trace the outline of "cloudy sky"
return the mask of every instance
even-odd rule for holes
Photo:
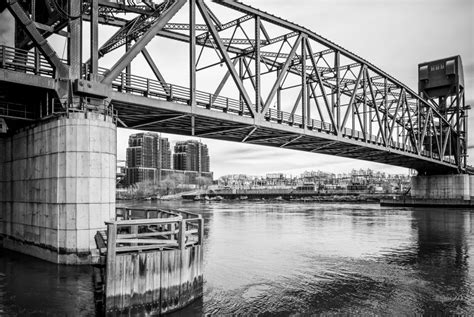
[[[466,102],[474,106],[474,0],[336,0],[301,0],[297,1],[279,0],[254,0],[243,2],[308,28],[369,61],[413,89],[417,92],[417,65],[422,62],[460,54],[463,60],[465,81],[467,93]],[[323,170],[335,172],[348,171],[354,168],[369,168],[391,172],[408,173],[405,169],[367,162],[266,147],[202,139],[209,146],[211,158],[211,169],[217,176],[240,173],[260,175],[271,172],[283,172],[289,174],[298,174],[306,170]],[[124,160],[128,136],[136,131],[132,130],[118,129],[118,159]],[[470,165],[474,164],[474,112],[470,117],[471,132],[470,137]],[[155,45],[149,51],[170,50],[169,42],[165,45]],[[178,136],[162,134],[173,142],[190,138]],[[173,54],[186,54],[174,51]]]

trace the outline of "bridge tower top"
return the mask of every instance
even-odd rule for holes
[[[437,108],[441,115],[446,121],[440,121],[436,123],[437,127],[434,133],[438,135],[432,137],[442,138],[445,132],[444,138],[451,143],[449,150],[454,156],[459,169],[466,168],[467,163],[468,126],[467,122],[469,106],[465,106],[464,81],[463,69],[461,57],[458,55],[450,57],[419,64],[418,69],[419,79],[418,83],[419,93],[421,97],[431,101]],[[447,136],[446,124],[448,123],[455,127],[458,137]],[[427,144],[432,141],[428,137]]]

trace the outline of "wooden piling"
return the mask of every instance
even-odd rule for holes
[[[158,210],[153,211],[153,215],[161,215],[163,218],[150,218],[152,210],[141,211],[145,219],[137,219],[133,209],[126,209],[124,220],[120,220],[107,223],[107,238],[105,302],[106,313],[122,312],[126,313],[136,309],[144,308],[155,313],[168,313],[184,307],[202,295],[202,247],[203,219],[198,215],[188,213],[183,217],[177,212]]]

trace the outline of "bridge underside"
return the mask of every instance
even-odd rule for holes
[[[112,96],[112,101],[122,127],[182,135],[186,135],[213,139],[296,150],[369,161],[425,171],[426,174],[449,174],[458,172],[456,167],[450,164],[441,165],[439,161],[425,157],[421,158],[417,155],[406,151],[393,149],[389,151],[380,141],[364,141],[362,137],[347,135],[335,136],[323,129],[312,127],[301,128],[300,124],[281,124],[281,120],[273,118],[256,123],[253,118],[239,116],[223,109],[217,110],[211,110],[204,107],[192,108],[186,104],[154,99],[130,94],[115,92]]]

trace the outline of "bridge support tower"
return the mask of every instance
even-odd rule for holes
[[[411,177],[411,196],[418,199],[435,200],[462,200],[466,201],[470,200],[474,200],[474,175],[462,174],[458,174],[454,175],[440,175],[418,176]]]
[[[112,117],[98,112],[81,111],[65,114],[40,121],[32,125],[24,127],[5,137],[0,138],[0,233],[3,237],[3,247],[35,256],[52,262],[66,264],[85,264],[93,262],[91,251],[95,249],[94,234],[105,227],[104,222],[114,218],[115,212],[116,135],[116,126]]]

